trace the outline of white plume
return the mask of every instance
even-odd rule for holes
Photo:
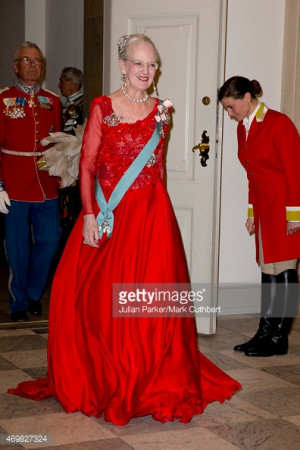
[[[41,140],[42,145],[46,146],[50,144],[54,144],[51,148],[47,149],[45,153],[38,163],[40,170],[48,170],[50,176],[57,176],[61,178],[61,189],[71,185],[78,177],[78,170],[81,147],[85,124],[76,126],[75,131],[76,135],[72,135],[62,132],[56,132],[52,133],[47,137]]]

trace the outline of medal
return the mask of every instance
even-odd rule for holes
[[[17,97],[13,98],[4,98],[3,101],[6,107],[3,111],[4,114],[12,119],[24,118],[26,115],[24,108],[24,107],[27,102],[27,100],[23,97]]]
[[[30,101],[29,99],[28,105],[30,108],[34,107],[34,94],[31,94],[30,97]]]
[[[38,100],[39,103],[41,108],[50,109],[52,109],[52,105],[53,101],[47,97],[43,96],[38,96],[37,100]]]

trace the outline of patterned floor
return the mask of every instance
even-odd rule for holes
[[[199,337],[199,347],[204,354],[229,374],[241,382],[243,389],[230,400],[222,404],[216,403],[210,404],[201,416],[194,417],[190,424],[182,424],[178,422],[162,424],[155,421],[149,416],[133,420],[125,427],[118,427],[99,419],[86,417],[80,413],[66,414],[54,399],[49,399],[39,402],[23,399],[6,393],[8,387],[12,387],[21,381],[45,375],[46,367],[47,323],[44,319],[31,321],[22,326],[2,323],[0,329],[0,449],[40,448],[81,450],[85,449],[118,450],[173,450],[186,449],[190,450],[273,449],[300,449],[300,318],[297,319],[290,339],[290,351],[288,355],[268,358],[250,358],[232,351],[233,345],[241,342],[256,331],[257,319],[250,316],[241,316],[219,318],[217,335]],[[8,444],[5,440],[7,435],[39,435],[46,436],[47,442],[39,443]]]

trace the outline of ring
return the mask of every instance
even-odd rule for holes
[[[83,240],[83,244],[87,244],[86,240]]]

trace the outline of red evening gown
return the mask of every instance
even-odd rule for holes
[[[223,402],[242,386],[223,372],[198,351],[194,318],[177,317],[112,317],[112,283],[189,283],[189,278],[185,256],[178,225],[163,180],[163,163],[164,139],[161,138],[155,152],[157,157],[155,162],[146,166],[124,196],[114,212],[114,227],[111,237],[102,241],[98,249],[84,245],[82,236],[83,220],[82,215],[91,207],[98,213],[98,204],[89,205],[89,181],[81,179],[84,208],[76,223],[58,267],[53,284],[50,303],[47,377],[22,383],[8,392],[36,400],[54,396],[67,412],[80,411],[89,416],[104,416],[105,420],[118,425],[127,424],[131,418],[148,415],[161,422],[179,419],[183,422],[189,422],[195,414],[201,414],[208,403],[215,401]],[[134,123],[122,123],[113,111],[110,97],[103,96],[93,101],[83,141],[81,163],[92,164],[96,151],[95,171],[106,196],[110,195],[118,180],[150,138],[156,125],[157,101],[151,113],[144,119]]]

